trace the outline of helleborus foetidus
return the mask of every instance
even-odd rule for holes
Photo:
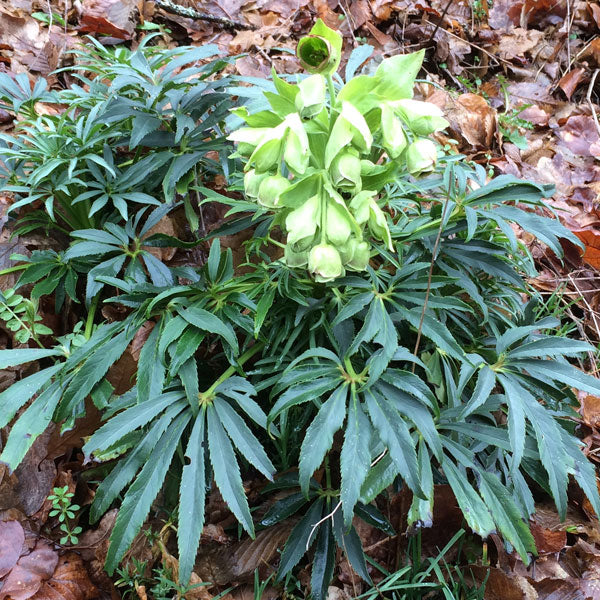
[[[448,126],[440,109],[434,105],[413,99],[413,87],[425,52],[395,56],[382,61],[373,75],[361,75],[352,79],[336,92],[332,75],[338,68],[341,59],[342,37],[318,19],[308,36],[299,41],[296,51],[301,63],[310,74],[295,85],[285,81],[273,71],[273,81],[276,92],[264,92],[271,109],[250,114],[245,108],[236,108],[235,113],[247,123],[228,137],[239,145],[233,156],[243,158],[245,165],[244,187],[246,196],[267,210],[277,213],[272,225],[281,227],[287,234],[283,259],[290,267],[307,269],[316,281],[327,282],[342,276],[348,271],[363,271],[377,251],[375,244],[382,243],[389,251],[394,249],[389,227],[390,216],[385,207],[385,186],[399,177],[417,176],[435,169],[438,153],[437,145],[427,136]]]

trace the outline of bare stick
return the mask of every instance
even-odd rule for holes
[[[595,107],[591,99],[591,97],[598,73],[600,72],[600,69],[596,69],[593,74],[588,89],[586,98],[591,110],[597,130],[600,136],[600,125],[598,117],[596,112]]]
[[[453,1],[454,0],[449,0],[444,9],[441,16],[439,21],[436,25],[433,32],[429,38],[426,43],[426,45],[430,43],[433,39],[444,19],[449,8]]]
[[[170,0],[154,0],[155,4],[167,12],[192,19],[201,20],[221,25],[224,27],[235,29],[254,29],[254,27],[250,25],[229,19],[215,16],[200,12],[192,8],[185,7],[175,3]]]

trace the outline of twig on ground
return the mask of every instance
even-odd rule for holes
[[[254,27],[250,25],[229,19],[215,16],[200,12],[192,8],[185,7],[175,3],[170,0],[154,0],[156,5],[167,12],[192,19],[205,21],[218,24],[224,27],[235,29],[254,29]]]
[[[343,2],[340,2],[339,5],[346,18],[346,23],[347,21],[349,30],[354,42],[354,46],[357,47],[359,44],[355,36],[354,31],[354,24],[353,19],[351,19],[345,7],[344,6]]]
[[[440,17],[439,21],[436,25],[431,35],[428,39],[425,45],[428,45],[434,38],[434,37],[443,21],[451,4],[452,4],[453,0],[449,0],[446,5]]]
[[[590,107],[599,136],[600,134],[600,125],[596,111],[595,107],[591,99],[591,97],[599,71],[600,73],[600,68],[597,68],[594,72],[591,79],[588,89],[586,98],[587,102]]]

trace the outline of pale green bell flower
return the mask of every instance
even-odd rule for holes
[[[254,200],[258,199],[259,188],[262,181],[271,174],[267,172],[262,173],[258,173],[255,169],[251,169],[245,173],[244,178],[244,187],[246,196]]]
[[[343,264],[349,269],[356,271],[362,271],[366,269],[370,259],[370,245],[365,241],[360,241],[355,238],[352,238],[349,243],[349,250],[351,250],[351,258]]]
[[[306,267],[308,263],[308,251],[297,251],[292,248],[291,244],[287,243],[285,247],[284,252],[284,260],[286,264],[290,267],[295,268]]]
[[[325,95],[326,85],[325,78],[320,74],[315,74],[304,79],[298,84],[299,92],[295,99],[295,105],[301,117],[305,119],[309,119],[314,117],[320,113],[325,103]]]
[[[315,194],[299,207],[288,214],[285,221],[285,226],[288,233],[287,241],[288,245],[295,244],[301,247],[307,246],[301,242],[304,240],[310,240],[314,237],[321,220],[321,194]]]
[[[325,165],[328,169],[336,155],[351,144],[362,151],[369,151],[373,142],[373,138],[368,125],[364,117],[353,105],[348,102],[343,102],[341,112],[335,122],[329,137],[325,150]]]
[[[304,174],[309,164],[309,144],[308,137],[300,117],[297,113],[288,114],[282,124],[286,127],[287,131],[284,144],[284,160],[288,167],[294,172],[300,174]]]
[[[279,195],[291,185],[290,181],[282,175],[277,174],[275,175],[270,175],[262,180],[259,186],[257,199],[260,204],[271,209],[279,208]]]
[[[336,246],[344,245],[348,240],[353,230],[352,217],[345,206],[342,206],[332,199],[327,200],[325,231],[326,237],[329,242]]]
[[[431,103],[419,101],[411,99],[404,99],[389,103],[395,111],[404,121],[416,135],[428,135],[436,131],[442,130],[449,126],[449,122],[443,117],[443,111],[437,106]]]
[[[341,151],[334,159],[330,167],[330,173],[331,179],[335,187],[343,191],[348,191],[352,192],[360,190],[362,184],[361,175],[361,160],[354,151]]]
[[[401,120],[396,115],[390,106],[386,103],[382,103],[381,108],[381,119],[382,141],[383,145],[391,159],[395,159],[403,152],[407,145],[407,140]]]
[[[317,282],[326,282],[331,281],[345,274],[340,255],[336,248],[328,244],[320,244],[313,247],[309,253],[308,262],[308,269],[314,277]]]
[[[433,170],[437,161],[437,148],[434,142],[427,139],[421,138],[410,144],[406,152],[406,160],[408,172],[414,175]]]

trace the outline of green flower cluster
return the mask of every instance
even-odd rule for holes
[[[287,231],[284,259],[291,267],[307,267],[316,281],[327,282],[344,275],[346,270],[359,271],[366,269],[373,250],[371,241],[376,240],[393,250],[390,233],[380,194],[386,184],[403,172],[416,176],[434,169],[437,158],[437,145],[425,136],[448,126],[440,109],[434,105],[412,99],[415,78],[422,64],[424,52],[392,57],[382,61],[373,76],[358,76],[348,82],[336,95],[331,74],[340,66],[342,37],[318,20],[308,36],[300,40],[296,51],[301,62],[310,75],[295,86],[286,82],[272,72],[277,93],[264,93],[272,109],[251,114],[243,107],[234,110],[247,124],[228,137],[238,143],[236,156],[245,159],[245,195],[276,214],[272,224]]]

